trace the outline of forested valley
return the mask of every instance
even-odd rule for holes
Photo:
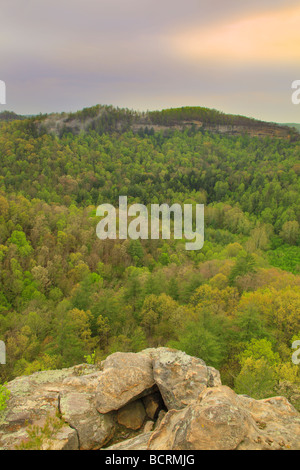
[[[0,368],[0,383],[38,371],[100,361],[115,351],[140,351],[148,347],[169,346],[200,358],[221,371],[222,381],[240,393],[260,399],[275,395],[284,395],[300,410],[300,367],[292,363],[292,343],[300,338],[300,140],[294,136],[289,139],[221,135],[190,126],[180,130],[171,126],[174,122],[198,117],[196,110],[170,110],[152,115],[152,121],[135,132],[131,127],[133,114],[109,108],[103,117],[78,133],[65,128],[58,134],[47,129],[45,116],[9,121],[2,119],[0,126],[0,338],[6,343],[7,365]],[[185,251],[185,240],[99,240],[96,235],[96,207],[106,202],[117,206],[119,195],[128,195],[128,203],[205,204],[205,244],[201,251]],[[208,112],[209,122],[233,123],[232,118]],[[94,113],[93,109],[76,114],[79,121],[88,120]],[[170,128],[156,131],[150,126],[154,121]]]

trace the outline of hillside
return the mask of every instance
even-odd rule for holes
[[[295,138],[254,137],[245,132],[234,134],[207,131],[209,126],[246,126],[257,134],[270,125],[199,108],[187,108],[144,114],[98,106],[77,113],[34,117],[0,123],[0,340],[6,343],[7,364],[0,367],[0,384],[37,371],[68,368],[86,361],[93,365],[116,351],[136,353],[148,347],[173,347],[203,360],[220,371],[223,383],[239,394],[249,394],[256,400],[282,394],[299,410],[299,367],[292,363],[292,345],[300,336],[300,201],[299,164],[300,142]],[[185,240],[99,240],[96,235],[98,204],[109,203],[117,207],[120,195],[128,195],[128,203],[205,204],[205,242],[202,251],[185,251]],[[205,128],[194,123],[205,121]]]
[[[0,122],[10,122],[16,120],[23,120],[27,118],[25,116],[17,115],[16,113],[9,111],[4,111],[0,112]]]
[[[30,119],[40,131],[50,133],[61,136],[65,133],[70,132],[76,135],[83,131],[95,131],[100,134],[108,132],[125,132],[131,130],[135,132],[147,131],[152,132],[172,130],[183,130],[187,129],[233,136],[246,134],[252,137],[265,137],[289,139],[298,139],[298,124],[282,124],[270,123],[238,115],[229,115],[213,109],[198,107],[186,107],[147,112],[137,112],[127,109],[123,109],[98,105],[73,113],[67,113],[32,116],[22,116],[12,112],[4,111],[0,113],[0,122],[10,122],[14,120],[21,120]]]
[[[296,123],[289,123],[287,124],[283,124],[283,126],[288,126],[295,129],[299,132],[300,132],[300,124]]]
[[[292,130],[289,126],[279,125],[235,115],[228,115],[212,109],[197,107],[187,107],[151,112],[141,113],[125,109],[114,108],[110,106],[101,106],[99,105],[92,108],[87,108],[76,113],[64,114],[59,115],[57,114],[41,117],[41,128],[46,129],[47,132],[51,132],[57,135],[61,135],[65,132],[71,132],[74,134],[84,131],[89,131],[94,130],[98,133],[113,132],[122,132],[130,130],[137,132],[147,129],[149,131],[158,131],[172,129],[182,130],[187,129],[207,131],[219,134],[232,135],[240,135],[245,134],[255,137],[275,137],[287,139],[294,138],[299,138],[296,132]]]

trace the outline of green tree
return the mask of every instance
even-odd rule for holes
[[[235,391],[239,394],[244,394],[256,399],[261,399],[270,397],[274,395],[277,382],[276,377],[276,373],[273,366],[270,365],[266,359],[256,359],[252,357],[248,357],[244,362],[241,371],[235,380]]]
[[[8,400],[9,400],[10,395],[10,391],[6,388],[6,384],[2,385],[0,383],[0,414],[6,409]]]
[[[196,323],[193,322],[188,324],[184,331],[184,333],[180,335],[179,341],[173,341],[169,343],[171,347],[184,351],[189,355],[197,357],[205,361],[207,365],[219,368],[225,355],[223,350],[221,341],[212,333],[204,328],[202,322]]]

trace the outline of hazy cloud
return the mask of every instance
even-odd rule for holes
[[[291,104],[291,82],[300,78],[300,35],[298,31],[300,12],[299,1],[267,0],[168,0],[1,0],[0,59],[0,78],[7,83],[7,107],[23,113],[31,113],[74,110],[99,103],[104,103],[142,109],[189,105],[203,105],[273,120],[299,121],[299,109]]]

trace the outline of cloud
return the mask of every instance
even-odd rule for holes
[[[200,28],[177,33],[170,38],[170,47],[174,55],[188,61],[195,61],[204,60],[211,62],[242,64],[275,64],[279,65],[286,64],[292,64],[299,62],[300,56],[300,6],[282,10],[270,12],[249,17],[243,17],[233,21],[218,23],[212,27]]]
[[[74,110],[100,103],[142,109],[150,109],[190,105],[203,105],[220,109],[227,112],[237,112],[277,119],[284,114],[288,120],[295,120],[299,108],[290,106],[290,84],[300,77],[299,36],[294,24],[299,24],[299,0],[133,0],[28,0],[1,0],[0,56],[1,60],[0,78],[7,83],[7,106],[17,112],[30,113]],[[290,12],[297,12],[293,21]],[[277,109],[271,102],[277,103]]]

